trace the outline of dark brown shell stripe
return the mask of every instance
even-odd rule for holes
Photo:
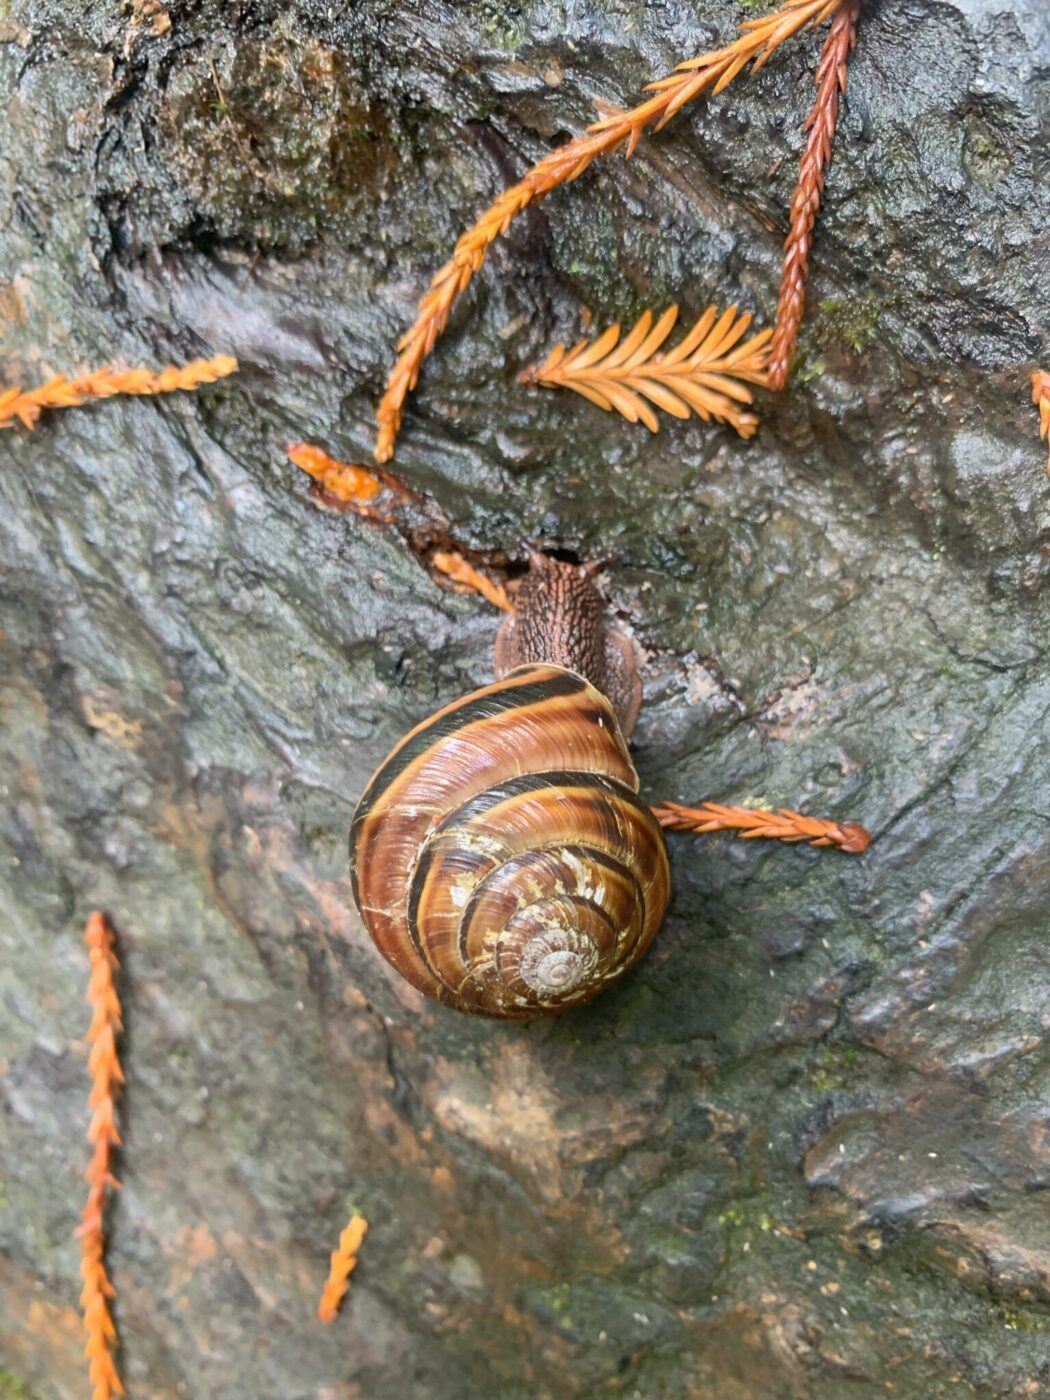
[[[408,935],[435,977],[454,992],[457,1006],[469,1001],[480,1011],[500,1002],[503,1015],[521,1014],[522,1008],[561,1005],[585,999],[583,991],[543,998],[521,986],[515,993],[507,985],[514,938],[497,943],[498,934],[543,900],[572,927],[587,928],[602,951],[594,971],[595,990],[648,947],[649,914],[654,904],[667,902],[661,883],[663,840],[649,811],[628,785],[599,774],[556,771],[527,775],[475,796],[444,819],[430,836],[411,881],[406,918]],[[656,873],[640,883],[632,866]],[[454,898],[456,891],[471,891],[465,905]]]
[[[582,678],[559,667],[539,663],[520,668],[436,713],[406,736],[372,778],[355,815],[351,831],[351,863],[355,897],[378,949],[409,982],[440,1000],[471,1010],[506,1016],[534,1015],[540,1006],[529,1006],[513,949],[495,950],[493,931],[509,917],[517,930],[535,922],[514,886],[494,875],[496,859],[513,859],[528,847],[551,845],[547,832],[553,830],[560,854],[547,858],[544,876],[552,893],[544,896],[540,872],[545,860],[533,855],[515,872],[540,898],[548,917],[587,924],[603,952],[595,989],[628,958],[606,950],[612,923],[628,929],[646,908],[646,918],[630,939],[641,954],[659,923],[667,898],[666,856],[658,827],[636,795],[637,779],[608,701]],[[606,871],[599,897],[612,903],[605,909],[593,897],[576,848],[591,843],[596,832],[603,850],[597,863]],[[620,875],[602,863],[635,843],[633,869],[646,872],[640,885],[629,869]],[[444,844],[439,832],[461,831],[466,820],[470,839],[458,849]],[[465,938],[469,969],[461,964],[460,922],[469,905],[471,915]],[[437,864],[450,879],[443,900],[434,881]],[[512,985],[489,1004],[503,971]],[[496,811],[511,825],[497,835],[491,828]],[[475,959],[482,973],[468,971]],[[561,780],[552,803],[554,778]]]

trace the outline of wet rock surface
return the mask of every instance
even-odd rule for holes
[[[119,933],[127,1014],[124,1185],[111,1216],[111,1259],[130,1395],[240,1400],[633,1396],[742,1400],[1039,1396],[1050,1389],[1048,657],[1050,498],[1026,376],[1050,357],[1050,17],[1042,0],[873,0],[864,16],[817,245],[802,362],[787,396],[765,396],[757,438],[671,421],[656,438],[571,397],[520,389],[514,376],[555,340],[652,306],[740,302],[767,324],[819,38],[806,37],[621,160],[598,166],[514,226],[464,299],[411,401],[396,465],[437,499],[477,547],[541,540],[608,563],[607,594],[649,654],[636,760],[650,797],[762,801],[864,820],[878,837],[866,858],[673,836],[675,899],[664,932],[640,969],[593,1005],[551,1024],[492,1026],[420,1002],[378,959],[350,905],[344,832],[367,775],[411,722],[489,676],[496,620],[481,604],[440,591],[393,537],[317,508],[282,447],[300,437],[363,460],[391,350],[429,276],[473,213],[553,142],[734,29],[733,3],[205,4],[16,0],[0,7],[0,349],[5,383],[118,360],[151,364],[231,351],[243,372],[193,396],[99,404],[1,434],[3,848],[0,959],[0,1395],[62,1400],[86,1394],[76,1305],[86,1094],[83,921],[104,907]],[[372,1221],[348,1307],[329,1329],[312,1319],[330,1248],[353,1205]]]

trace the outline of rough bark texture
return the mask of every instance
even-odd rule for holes
[[[578,327],[581,302],[603,323],[654,306],[738,300],[768,322],[820,35],[810,35],[622,160],[600,166],[519,223],[478,277],[426,370],[406,420],[397,463],[485,546],[541,538],[609,562],[609,596],[650,652],[636,762],[652,798],[757,800],[866,820],[879,839],[865,858],[672,836],[676,901],[655,951],[623,985],[578,1014],[527,1028],[480,1023],[419,1002],[379,961],[349,904],[344,832],[366,776],[410,722],[489,675],[496,616],[437,589],[391,536],[317,509],[281,449],[293,437],[363,458],[391,349],[423,286],[471,215],[553,141],[732,30],[742,11],[728,0],[324,3],[7,0],[0,4],[0,353],[6,383],[109,361],[150,364],[230,350],[244,372],[200,395],[73,409],[0,437],[3,572],[3,903],[0,909],[0,1397],[82,1398],[75,1225],[85,1189],[84,916],[102,906],[118,931],[128,1014],[126,1140],[109,1250],[130,1395],[228,1400],[474,1400],[625,1396],[651,1400],[925,1400],[1047,1395],[1050,1316],[1048,955],[1050,498],[1027,376],[1050,352],[1050,15],[1044,0],[872,0],[863,18],[822,221],[800,372],[751,442],[690,422],[653,437],[575,399],[518,388],[515,372]],[[327,1330],[312,1317],[329,1254],[353,1204],[372,1221],[346,1310]]]

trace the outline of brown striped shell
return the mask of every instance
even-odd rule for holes
[[[356,810],[349,837],[354,896],[373,940],[397,971],[422,992],[466,1012],[516,1019],[556,1012],[589,999],[633,965],[646,951],[662,921],[669,895],[669,872],[662,831],[637,793],[638,781],[611,704],[597,689],[576,673],[550,664],[529,664],[449,705],[411,731],[373,775]]]

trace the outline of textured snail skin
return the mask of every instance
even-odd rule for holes
[[[354,896],[376,946],[401,975],[427,995],[465,1012],[522,1020],[567,1009],[596,995],[643,956],[661,923],[669,896],[669,872],[662,831],[637,793],[638,781],[610,701],[583,676],[561,666],[544,663],[520,665],[494,683],[458,700],[410,731],[372,777],[357,808],[349,836]]]
[[[612,702],[623,734],[629,737],[634,727],[641,699],[641,684],[633,645],[624,634],[605,625],[605,604],[590,578],[591,569],[564,563],[529,549],[531,568],[518,585],[513,611],[501,626],[495,649],[495,667],[497,678],[526,663],[550,663],[580,674]]]

